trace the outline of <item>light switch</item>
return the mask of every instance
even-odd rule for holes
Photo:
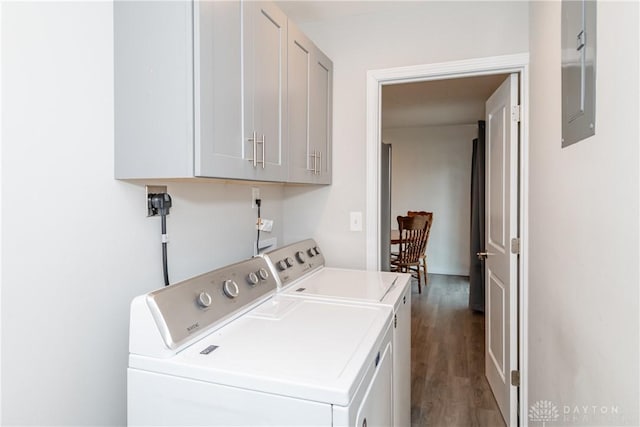
[[[358,211],[356,212],[351,212],[350,215],[350,230],[353,231],[362,231],[362,212]]]

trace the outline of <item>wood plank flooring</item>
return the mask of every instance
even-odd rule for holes
[[[468,278],[459,276],[429,275],[429,286],[423,288],[422,294],[417,294],[417,284],[413,283],[412,306],[412,355],[411,416],[412,426],[461,426],[496,427],[505,425],[484,374],[484,315],[468,310]]]

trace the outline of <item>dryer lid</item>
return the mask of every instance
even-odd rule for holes
[[[406,274],[398,273],[330,268],[326,267],[296,282],[286,290],[284,294],[299,295],[308,295],[330,297],[358,301],[381,302],[393,286],[397,284],[404,286],[408,279]]]
[[[130,367],[230,386],[345,406],[349,404],[366,372],[376,361],[377,354],[387,345],[390,338],[391,309],[385,306],[363,305],[277,296],[207,336],[170,359],[140,359],[134,356],[130,357]]]

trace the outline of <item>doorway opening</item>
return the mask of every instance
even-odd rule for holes
[[[527,216],[526,203],[528,187],[527,158],[527,141],[528,132],[526,116],[528,101],[528,54],[512,55],[390,69],[368,71],[367,80],[367,269],[379,269],[381,265],[381,239],[388,239],[388,235],[382,235],[380,218],[381,200],[381,116],[380,112],[382,87],[402,83],[443,80],[467,77],[501,74],[514,74],[518,84],[518,95],[522,112],[516,138],[519,142],[518,154],[512,159],[520,173],[513,184],[517,187],[515,220],[517,224],[517,237],[520,245],[523,249],[517,257],[515,292],[514,303],[506,314],[513,320],[512,324],[517,337],[515,341],[518,350],[511,355],[513,359],[509,365],[514,372],[507,371],[502,373],[504,381],[508,388],[513,384],[511,391],[518,399],[513,401],[506,416],[508,425],[518,424],[517,413],[527,414],[527,403],[526,386],[527,382],[526,361],[527,352],[526,319],[526,290],[527,254],[525,250],[527,240]],[[520,378],[519,384],[511,381],[511,376]]]
[[[484,126],[486,102],[509,74],[490,75],[383,85],[381,100],[381,132],[383,144],[381,151],[380,219],[382,236],[389,235],[389,229],[397,229],[396,218],[410,211],[422,211],[437,212],[436,226],[431,228],[428,247],[430,265],[436,274],[468,276],[470,268],[469,254],[471,245],[469,229],[472,207],[469,184],[472,180],[472,164],[474,157],[474,139],[483,136],[475,145],[480,145],[484,154]],[[381,239],[381,270],[388,270],[390,241]],[[484,156],[477,169],[477,180],[484,183]],[[473,204],[473,208],[478,208],[480,204]]]

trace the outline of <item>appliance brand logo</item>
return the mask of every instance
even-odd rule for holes
[[[197,322],[193,324],[192,325],[187,327],[188,334],[189,333],[191,333],[198,329],[200,326],[198,322]]]

